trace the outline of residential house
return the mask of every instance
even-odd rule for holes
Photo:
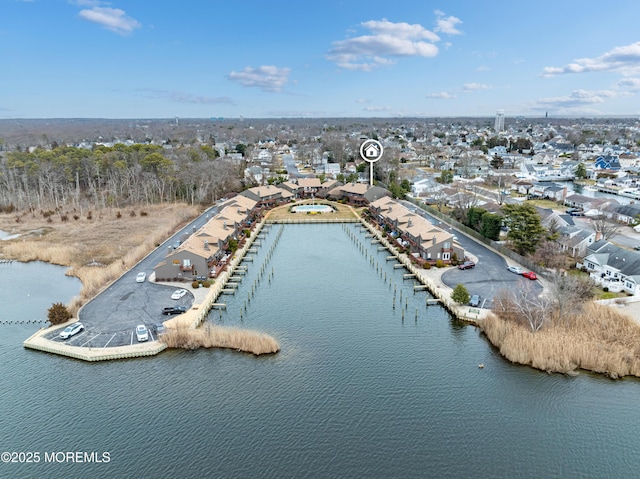
[[[587,249],[595,240],[596,234],[592,231],[581,229],[574,225],[561,227],[558,231],[561,235],[555,240],[560,246],[562,251],[569,254],[573,257],[584,257]]]
[[[328,192],[328,198],[336,201],[343,200],[350,204],[358,206],[364,206],[377,200],[380,198],[390,195],[389,191],[378,186],[373,186],[366,183],[349,183],[335,187]]]
[[[298,185],[300,188],[300,197],[305,198],[316,196],[318,192],[321,187],[321,183],[319,178],[298,178]]]
[[[288,190],[277,187],[273,185],[263,185],[248,189],[240,193],[239,196],[244,196],[256,202],[257,203],[256,208],[271,207],[291,200],[294,195],[290,192]]]
[[[258,184],[262,184],[265,179],[265,175],[263,169],[259,166],[252,166],[245,169],[244,174],[245,179],[252,181]]]
[[[583,267],[589,272],[592,279],[598,284],[614,292],[624,291],[635,296],[640,294],[640,253],[623,249],[604,240],[598,240],[587,247],[586,255],[579,267]]]
[[[455,240],[452,234],[437,227],[424,218],[412,212],[401,204],[387,196],[370,203],[369,210],[374,221],[388,232],[390,238],[398,243],[401,247],[408,248],[411,255],[418,260],[422,262],[434,263],[439,260],[449,265],[455,257],[461,260],[465,258],[465,252],[461,245]]]
[[[633,204],[623,205],[616,206],[614,210],[615,212],[615,220],[628,224],[637,222],[640,217],[640,204],[634,203]]]
[[[326,198],[330,191],[334,188],[338,186],[342,186],[344,184],[334,179],[330,179],[321,183],[320,187],[317,192],[315,196],[322,198]]]
[[[557,214],[557,212],[551,209],[547,208],[535,207],[536,210],[540,218],[541,225],[547,229],[556,231],[560,229],[574,224],[570,216]]]
[[[226,266],[226,262],[229,257],[228,247],[231,239],[239,241],[244,237],[244,230],[250,228],[255,218],[256,201],[243,196],[239,195],[222,204],[219,212],[198,230],[188,237],[175,249],[170,248],[165,259],[154,267],[156,280],[161,281],[183,280],[190,281],[198,277],[215,277]]]
[[[525,195],[529,195],[534,185],[532,181],[522,179],[518,179],[511,184],[511,189],[516,191],[520,194]]]
[[[615,171],[620,170],[621,167],[618,156],[608,154],[600,156],[595,160],[594,164],[594,168],[601,170],[610,170]]]
[[[293,195],[292,198],[295,199],[299,198],[300,196],[301,187],[296,183],[292,181],[288,181],[283,183],[282,183],[278,186],[282,189],[287,191]]]

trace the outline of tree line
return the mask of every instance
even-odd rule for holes
[[[111,147],[95,146],[92,150],[62,145],[51,149],[37,148],[30,152],[20,151],[6,152],[0,159],[0,207],[45,209],[71,205],[79,207],[101,208],[111,206],[119,207],[131,204],[151,204],[177,201],[191,203],[211,203],[231,191],[237,191],[241,186],[239,182],[242,165],[219,158],[218,152],[209,146],[186,147],[167,150],[160,146],[148,144],[137,144],[131,145],[117,144]]]

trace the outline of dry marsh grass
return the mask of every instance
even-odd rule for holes
[[[482,329],[492,344],[497,347],[502,355],[514,363],[525,364],[544,371],[574,374],[581,369],[603,374],[613,378],[628,376],[640,376],[640,326],[631,318],[610,307],[590,302],[584,308],[580,315],[564,317],[562,321],[555,321],[547,324],[540,330],[535,333],[523,325],[501,318],[494,314],[490,315],[483,322]]]
[[[280,349],[279,343],[272,337],[264,333],[248,330],[226,327],[214,326],[207,324],[199,328],[193,329],[185,327],[179,327],[175,329],[168,329],[166,334],[160,338],[171,348],[191,349],[206,348],[224,348],[247,352],[257,355],[277,353]]]
[[[72,313],[76,313],[78,308],[139,261],[177,229],[199,213],[198,208],[182,204],[171,204],[122,209],[110,208],[62,221],[58,215],[46,217],[38,213],[8,214],[0,215],[0,229],[12,235],[19,234],[16,239],[0,242],[0,252],[3,257],[25,262],[38,260],[70,267],[68,274],[78,277],[83,285],[81,293],[69,306]]]

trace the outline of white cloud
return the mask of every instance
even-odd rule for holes
[[[618,81],[615,86],[618,88],[627,90],[631,91],[635,91],[640,90],[640,78],[625,78],[625,79]]]
[[[96,23],[111,31],[120,34],[128,34],[137,28],[141,28],[141,24],[136,20],[126,15],[126,13],[121,9],[96,6],[90,9],[84,9],[79,12],[80,17],[88,21]]]
[[[384,19],[380,21],[368,21],[360,24],[371,31],[372,35],[364,35],[345,40],[333,42],[333,46],[326,55],[327,60],[335,62],[341,68],[352,70],[370,71],[377,67],[394,63],[394,58],[411,56],[432,57],[438,55],[438,48],[433,43],[440,39],[437,35],[418,24],[396,23]]]
[[[393,110],[389,107],[378,107],[373,106],[369,107],[366,107],[362,110],[369,112],[387,112]]]
[[[454,99],[458,97],[448,92],[440,92],[438,93],[434,93],[426,95],[427,98],[444,99]]]
[[[436,20],[436,27],[434,30],[437,32],[441,32],[450,35],[456,35],[463,33],[455,27],[457,25],[463,22],[456,17],[452,16],[446,17],[443,11],[437,10],[434,12],[438,18]]]
[[[535,103],[534,110],[553,110],[557,113],[563,114],[594,113],[599,113],[594,107],[599,105],[603,105],[606,100],[622,96],[629,96],[629,93],[624,93],[607,90],[591,91],[579,89],[566,96],[553,97],[538,99]]]
[[[607,71],[618,72],[625,74],[634,74],[640,72],[640,41],[632,44],[615,48],[608,52],[596,58],[589,58],[577,59],[563,67],[547,67],[543,69],[542,77],[548,77],[563,74],[574,73],[597,72]]]
[[[267,66],[269,65],[255,68],[247,67],[243,70],[239,72],[232,71],[228,76],[229,79],[246,87],[257,87],[268,92],[279,92],[288,81],[288,77],[290,72],[290,68],[279,68],[275,66]]]
[[[463,91],[467,92],[471,92],[481,90],[485,90],[490,88],[488,85],[476,83],[469,83],[463,85]]]

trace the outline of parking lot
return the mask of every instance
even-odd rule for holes
[[[149,331],[149,341],[157,341],[155,326],[168,319],[162,312],[163,308],[173,306],[183,306],[189,310],[194,301],[190,283],[174,284],[157,284],[153,282],[153,268],[164,259],[167,250],[181,238],[194,232],[206,222],[218,209],[212,208],[175,234],[146,257],[133,269],[129,271],[81,308],[78,320],[85,326],[83,331],[65,340],[59,337],[60,329],[46,333],[44,337],[53,341],[62,342],[74,346],[97,348],[123,346],[137,343],[135,329],[138,324],[144,324]],[[187,294],[178,300],[171,299],[172,292],[180,288],[187,289]],[[144,282],[137,282],[137,276],[142,272],[146,273]]]
[[[539,280],[532,281],[518,274],[510,272],[507,267],[516,263],[508,261],[502,256],[478,242],[430,215],[425,211],[408,202],[404,202],[405,206],[414,209],[416,213],[431,221],[434,225],[455,235],[458,241],[469,255],[476,258],[476,266],[470,269],[461,270],[457,268],[448,269],[441,276],[441,281],[447,286],[453,289],[457,284],[463,284],[467,289],[470,295],[476,294],[480,296],[480,307],[491,309],[494,297],[502,289],[527,288],[529,294],[539,295],[544,290]]]

